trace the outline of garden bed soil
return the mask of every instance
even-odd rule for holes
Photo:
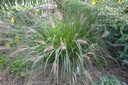
[[[39,74],[39,72],[35,72],[34,75],[33,75],[30,77],[22,78],[18,76],[17,76],[14,78],[13,78],[8,74],[8,70],[3,70],[5,71],[1,72],[0,79],[0,85],[54,85],[54,81],[53,79],[49,80],[47,79],[48,75]],[[93,81],[94,81],[100,78],[101,76],[106,75],[113,75],[117,76],[117,78],[121,81],[128,83],[128,68],[122,69],[124,68],[119,68],[119,66],[115,65],[113,66],[115,67],[109,68],[103,68],[99,70],[97,67],[96,68],[95,66],[93,71],[89,71],[88,69],[88,71],[90,74]],[[55,84],[58,85],[69,85],[67,82],[63,81],[60,80],[59,84]],[[86,85],[84,83],[80,83],[79,85]],[[87,85],[90,85],[88,81],[88,84],[86,83],[86,84]]]

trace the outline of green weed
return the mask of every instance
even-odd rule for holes
[[[128,85],[124,82],[119,81],[117,77],[115,76],[109,76],[103,75],[105,76],[101,76],[99,80],[95,81],[92,85]]]
[[[0,70],[5,69],[8,64],[9,61],[9,59],[10,61],[9,56],[4,55],[0,53]]]
[[[19,56],[18,56],[13,60],[11,61],[10,66],[10,72],[11,76],[15,76],[17,74],[21,76],[22,77],[28,76],[27,75],[28,73],[27,72],[30,67],[30,63],[26,62],[27,63],[23,63],[23,57]]]

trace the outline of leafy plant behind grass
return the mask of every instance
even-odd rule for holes
[[[109,4],[106,5],[98,3],[96,7],[95,5],[96,9],[100,12],[99,13],[97,17],[97,24],[99,25],[97,25],[99,29],[102,29],[102,32],[100,33],[104,32],[103,35],[106,36],[102,38],[106,41],[108,50],[114,58],[116,58],[122,66],[125,65],[127,65],[128,59],[128,42],[127,44],[128,40],[127,38],[128,34],[127,36],[128,28],[128,18],[127,14],[126,14],[122,11],[127,10],[127,1],[123,1],[120,3],[113,3],[110,1],[109,0]],[[113,50],[110,50],[111,49]]]
[[[128,85],[124,82],[119,81],[117,77],[115,76],[109,76],[103,75],[105,76],[101,76],[99,80],[95,81],[92,85]]]
[[[128,33],[128,29],[127,16],[125,19],[123,15],[122,17],[123,14],[111,15],[111,11],[110,14],[108,14],[104,11],[106,14],[105,16],[107,17],[104,19],[102,19],[102,23],[103,21],[106,26],[104,27],[103,27],[105,31],[108,31],[109,33],[109,35],[106,39],[109,44],[110,45],[112,45],[109,47],[113,48],[114,51],[109,53],[112,53],[112,56],[118,60],[121,65],[127,65],[127,63],[123,61],[128,61],[128,42],[127,44],[128,40],[127,38],[128,36],[127,31]],[[119,17],[122,16],[121,18]]]

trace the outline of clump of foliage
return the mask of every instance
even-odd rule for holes
[[[4,69],[4,67],[5,69],[9,61],[10,60],[8,56],[4,55],[1,53],[0,54],[0,70]]]
[[[102,28],[106,29],[104,30],[109,32],[109,33],[108,37],[106,39],[109,44],[110,46],[111,44],[110,48],[113,49],[113,52],[109,52],[113,54],[111,55],[118,60],[121,65],[126,65],[127,63],[123,61],[128,61],[128,42],[127,44],[128,40],[128,36],[127,31],[128,33],[128,28],[127,17],[123,17],[121,18],[119,17],[123,15],[124,14],[111,15],[111,12],[110,14],[106,14],[104,20],[105,18],[105,22],[103,22],[107,25],[106,26]],[[104,21],[103,18],[102,21]]]
[[[95,7],[99,10],[99,14],[97,18],[98,18],[98,28],[103,29],[104,35],[105,35],[104,40],[106,40],[106,44],[108,44],[108,47],[106,47],[110,50],[108,50],[111,54],[112,56],[118,60],[121,65],[127,65],[128,59],[128,33],[127,35],[128,29],[128,25],[127,21],[128,17],[126,13],[123,12],[127,11],[127,1],[123,1],[116,3],[112,3],[111,1],[107,2],[112,4],[109,4],[105,5],[105,6],[101,4],[100,6],[98,5]],[[114,8],[115,6],[116,8],[116,9]]]
[[[25,77],[27,74],[27,72],[30,68],[31,67],[29,62],[23,63],[23,58],[24,57],[18,56],[10,62],[10,72],[11,76],[15,76],[17,74],[21,76],[21,77]]]
[[[84,80],[85,76],[89,77],[90,81],[92,81],[88,71],[85,69],[92,66],[92,62],[100,64],[101,63],[105,64],[107,67],[107,60],[105,59],[108,55],[110,57],[107,52],[106,49],[104,42],[101,37],[102,36],[101,32],[102,31],[97,28],[95,28],[91,25],[96,23],[97,18],[96,17],[98,13],[88,8],[85,4],[77,2],[68,3],[67,1],[65,5],[64,3],[64,9],[62,12],[62,16],[61,14],[57,17],[51,17],[49,22],[45,23],[40,23],[32,28],[35,30],[35,33],[32,33],[30,38],[32,39],[28,42],[36,41],[31,45],[30,43],[29,45],[31,48],[28,58],[30,59],[35,57],[33,67],[33,69],[44,69],[44,74],[51,66],[51,72],[53,72],[55,81],[58,83],[59,76],[61,76],[64,80],[68,78],[67,82],[71,85],[74,83],[78,83],[78,78],[75,76],[79,75],[81,78],[81,80]]]
[[[117,77],[115,76],[109,76],[103,75],[105,76],[101,76],[99,80],[95,81],[92,85],[128,85],[124,82],[119,81]]]
[[[14,77],[15,76],[17,75],[15,74],[21,75],[19,76],[23,77],[27,76],[28,72],[27,72],[31,67],[31,66],[30,62],[23,63],[23,57],[19,56],[16,56],[16,58],[12,59],[8,56],[0,53],[0,70],[6,69],[7,67],[11,67],[9,68],[10,72],[10,75]]]
[[[122,64],[120,65],[125,65],[128,63],[123,61],[128,61],[128,42],[127,44],[128,40],[128,33],[127,35],[128,29],[128,24],[124,21],[119,21],[117,22],[116,23],[116,27],[115,28],[110,26],[109,31],[111,32],[109,37],[108,38],[108,39],[113,46],[113,47],[115,51],[114,55],[113,56]]]

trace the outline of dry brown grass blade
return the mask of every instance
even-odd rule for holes
[[[1,47],[0,45],[0,50],[9,50],[11,48],[9,47]]]
[[[46,46],[44,51],[47,52],[51,51],[54,47],[52,46],[54,45],[48,45]]]
[[[63,20],[63,14],[61,12],[57,11],[57,13],[56,11],[57,15],[62,22]]]
[[[31,37],[32,32],[33,33],[36,33],[36,30],[33,28],[26,26],[24,26],[22,27],[27,29],[27,33],[26,31],[25,36],[26,38]]]
[[[50,21],[49,21],[52,27],[55,28],[55,24],[53,19],[51,18],[50,17]]]
[[[0,38],[0,41],[12,41],[12,39],[10,38]]]
[[[80,23],[82,21],[84,17],[84,13],[81,13],[80,19]]]
[[[105,37],[109,36],[110,32],[109,31],[105,31],[101,37],[101,38],[105,38]]]
[[[33,62],[37,62],[41,57],[37,55],[38,56],[34,56],[33,58],[33,56],[28,59],[29,60]]]
[[[0,33],[8,34],[9,33],[13,33],[17,31],[18,30],[12,29],[2,29],[1,28]]]
[[[83,25],[86,20],[86,17],[84,17],[84,13],[82,13],[80,19],[81,25]]]
[[[15,24],[11,23],[12,22],[8,19],[3,20],[5,21],[0,22],[0,25],[11,26]]]
[[[91,26],[91,30],[93,30],[97,28],[98,27],[105,27],[107,25],[105,24],[92,24]]]
[[[18,44],[17,49],[24,48],[29,48],[29,46],[25,45],[19,45]]]
[[[84,57],[89,60],[90,60],[90,56],[87,55],[89,54],[84,54],[83,57]]]
[[[29,34],[30,33],[36,33],[36,30],[33,28],[26,26],[22,27],[25,28],[27,28]]]
[[[86,40],[82,39],[77,39],[77,43],[78,42],[81,44],[88,44]]]
[[[57,65],[54,61],[53,66],[53,71],[55,75],[57,70]]]
[[[6,25],[0,24],[0,28],[1,28],[4,29],[2,28],[7,29],[11,29],[11,25]]]
[[[5,30],[0,30],[0,34],[1,33],[7,34],[10,33]]]
[[[11,52],[10,57],[13,57],[15,55],[28,49],[29,48],[20,48],[18,49],[12,53]]]
[[[44,44],[46,43],[42,40],[36,40],[35,42],[39,43],[40,44]]]
[[[86,17],[82,19],[81,24],[82,26],[84,24],[87,18]]]
[[[124,44],[113,44],[113,46],[118,46],[116,47],[120,46],[124,47],[126,45]]]
[[[38,17],[33,13],[29,11],[26,12],[30,15],[30,16],[34,18],[35,21],[40,21]]]
[[[25,35],[26,36],[30,35],[29,34],[33,33],[33,32],[29,30],[29,31],[26,32]]]
[[[85,70],[85,73],[87,77],[90,81],[92,84],[93,82],[92,78],[89,72]]]
[[[64,50],[66,49],[66,47],[65,43],[61,41],[60,44],[59,49]]]
[[[73,40],[76,40],[78,36],[78,34],[75,34]]]

